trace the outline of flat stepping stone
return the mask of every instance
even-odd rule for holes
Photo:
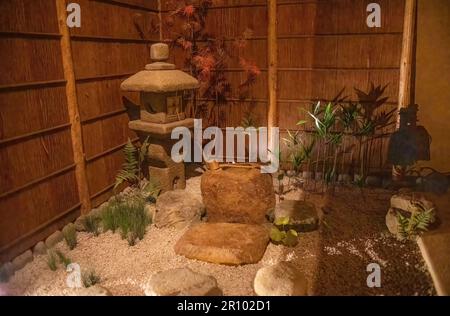
[[[450,296],[450,232],[446,233],[429,233],[425,234],[418,239],[418,244],[423,257],[426,263],[436,289],[438,295],[443,296]]]
[[[222,291],[218,287],[216,279],[212,276],[195,272],[188,268],[178,268],[159,272],[153,275],[152,276],[145,290],[146,296],[218,296],[222,295]]]
[[[291,220],[289,226],[294,229],[298,232],[308,232],[316,230],[318,227],[319,222],[319,218],[314,204],[303,201],[291,200],[283,200],[276,206],[274,214],[274,220],[287,217]]]
[[[188,258],[195,259],[212,263],[232,265],[238,265],[256,263],[261,260],[263,256],[269,241],[269,237],[267,229],[259,225],[231,223],[203,223],[191,227],[180,239],[175,246],[175,252]]]

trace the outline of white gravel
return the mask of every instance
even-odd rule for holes
[[[253,279],[258,269],[264,265],[271,264],[284,260],[283,247],[270,244],[263,258],[260,263],[241,266],[229,266],[207,263],[189,259],[175,254],[173,247],[185,230],[165,229],[159,229],[150,225],[143,240],[138,242],[134,247],[128,246],[127,240],[122,240],[119,234],[104,233],[97,237],[87,233],[78,233],[78,244],[76,248],[70,251],[63,241],[55,247],[60,250],[75,263],[79,264],[82,270],[94,269],[101,278],[101,285],[107,288],[115,295],[143,295],[146,285],[152,274],[164,270],[183,267],[189,267],[193,270],[214,276],[225,295],[254,295],[253,286]],[[68,287],[66,281],[68,274],[61,264],[55,273],[46,266],[47,255],[42,255],[35,258],[34,261],[21,270],[16,272],[7,284],[0,284],[0,294],[17,295],[76,295],[77,291]],[[200,196],[200,177],[188,179],[188,190],[194,194]]]
[[[152,226],[148,231],[144,239],[133,247],[129,247],[127,241],[121,239],[119,234],[105,233],[97,237],[84,233],[78,233],[79,245],[70,252],[64,243],[60,243],[57,248],[62,250],[74,263],[78,263],[82,269],[94,269],[101,277],[101,285],[107,288],[115,295],[143,295],[146,284],[153,273],[173,268],[188,267],[195,271],[212,275],[216,278],[225,295],[254,295],[252,287],[254,277],[258,269],[265,264],[272,264],[284,259],[280,246],[269,245],[263,259],[260,263],[235,267],[202,262],[185,258],[174,253],[173,247],[176,242],[183,232],[172,229],[158,229]],[[34,261],[15,274],[7,284],[0,284],[0,293],[11,295],[75,295],[77,291],[67,287],[66,282],[68,274],[61,265],[55,273],[47,267],[46,256],[38,256]]]

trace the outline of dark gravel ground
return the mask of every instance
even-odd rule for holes
[[[316,204],[322,217],[322,221],[319,231],[301,235],[299,245],[295,248],[296,258],[295,262],[309,275],[309,280],[314,280],[310,286],[310,294],[315,295],[403,295],[407,296],[418,295],[435,295],[433,284],[417,245],[415,241],[400,242],[390,235],[385,225],[385,216],[389,207],[389,200],[394,192],[380,189],[364,189],[364,198],[358,188],[338,188],[334,196],[327,196],[311,194],[308,199]],[[368,274],[367,265],[371,263],[378,263],[381,269],[381,288],[368,288],[367,283]]]

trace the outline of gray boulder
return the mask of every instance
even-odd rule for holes
[[[15,258],[12,262],[15,272],[21,269],[27,265],[29,263],[33,261],[33,254],[31,250],[28,250],[23,253]]]
[[[222,291],[218,287],[216,279],[212,276],[202,274],[195,272],[188,268],[179,268],[156,273],[152,276],[145,290],[146,296],[218,296],[222,295]]]
[[[192,222],[199,221],[205,212],[205,208],[201,201],[195,197],[195,196],[184,190],[173,190],[165,193],[159,196],[156,203],[156,210],[153,217],[153,222],[157,228],[172,227],[180,229],[190,225]]]
[[[259,296],[306,296],[308,291],[307,288],[307,279],[296,266],[289,262],[281,262],[274,265],[262,268],[257,271],[254,281],[254,287],[255,293]]]

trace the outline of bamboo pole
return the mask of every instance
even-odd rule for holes
[[[61,36],[60,42],[64,76],[66,80],[66,92],[68,111],[71,127],[71,137],[73,150],[73,154],[75,166],[75,173],[79,197],[81,205],[81,213],[84,214],[88,213],[91,209],[91,204],[86,173],[86,166],[83,148],[82,133],[76,90],[76,85],[73,62],[70,36],[69,29],[66,22],[67,18],[66,4],[66,0],[55,0],[56,4],[59,29]]]
[[[268,148],[272,150],[275,149],[272,142],[271,129],[278,126],[278,117],[277,94],[277,70],[278,65],[277,58],[278,60],[277,33],[277,0],[268,0],[268,8],[267,6],[268,14],[268,100],[267,125],[269,134],[268,135]],[[276,153],[272,153],[273,156]]]
[[[159,29],[159,39],[161,43],[163,40],[163,29],[162,12],[162,7],[161,0],[158,0],[158,11]]]
[[[414,54],[415,32],[417,0],[405,0],[404,22],[403,29],[402,49],[401,58],[399,84],[399,92],[398,107],[396,124],[397,130],[400,125],[400,110],[409,106],[414,100],[413,93],[414,89],[413,84],[413,64]],[[399,180],[403,178],[405,170],[405,168],[401,166],[393,166],[392,171],[392,176],[394,180]]]
[[[404,22],[403,33],[402,48],[400,69],[399,90],[398,110],[409,106],[413,100],[412,92],[414,91],[413,82],[413,70],[414,48],[415,29],[417,1],[415,0],[406,0],[405,3]],[[397,129],[399,126],[399,114],[397,117]]]
[[[278,57],[277,36],[277,0],[268,0],[268,96],[269,100],[268,105],[268,128],[274,127],[278,127],[278,119],[277,96],[277,61]]]

